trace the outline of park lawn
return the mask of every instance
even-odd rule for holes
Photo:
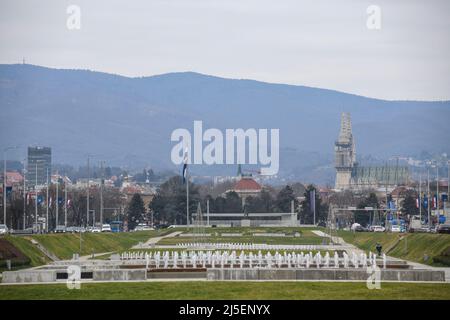
[[[234,227],[232,228],[205,228],[204,232],[212,235],[211,236],[202,238],[202,242],[233,243],[244,243],[267,244],[285,244],[289,245],[294,244],[304,244],[319,245],[328,242],[327,238],[320,237],[313,233],[312,230],[318,230],[321,228],[306,228],[284,227],[266,227],[262,228],[250,227]],[[186,243],[199,242],[199,239],[195,237],[186,237],[178,236],[176,237],[164,238],[158,242],[158,245],[175,245],[179,243]],[[285,233],[287,237],[253,236],[254,233]],[[242,233],[242,236],[220,236],[224,233]],[[300,233],[300,237],[292,237],[296,232]],[[187,233],[193,232],[190,229]]]
[[[381,289],[368,290],[365,283],[350,282],[251,282],[247,281],[237,282],[179,281],[181,282],[160,282],[82,283],[80,290],[68,289],[65,284],[37,285],[0,285],[0,300],[13,299],[80,299],[84,300],[93,299],[142,299],[169,300],[192,299],[206,300],[210,299],[225,300],[255,300],[262,299],[275,300],[279,299],[288,300],[299,300],[303,299],[312,300],[337,299],[366,299],[370,300],[385,299],[437,299],[450,300],[450,284],[400,283],[381,283]]]
[[[140,242],[145,242],[150,238],[164,234],[164,231],[140,231],[138,232],[104,233],[82,233],[81,236],[82,246],[81,255],[88,255],[94,253],[110,252],[128,249]],[[80,253],[80,234],[64,233],[58,234],[34,235],[30,237],[36,240],[48,250],[61,259],[71,259],[74,253]]]
[[[407,233],[405,234],[394,233],[376,232],[364,232],[338,231],[338,235],[343,238],[346,242],[353,244],[366,251],[376,252],[375,246],[378,242],[383,246],[383,251],[388,255],[399,258],[426,264],[441,266],[433,261],[433,257],[441,255],[446,249],[450,247],[450,234]]]
[[[293,245],[297,244],[300,245],[318,245],[322,244],[325,238],[320,237],[316,236],[288,237],[257,237],[251,236],[229,237],[219,237],[212,236],[203,238],[202,242],[221,243],[244,243],[267,244],[280,244]],[[200,242],[198,238],[190,237],[171,237],[162,239],[156,244],[161,245],[175,245],[179,243],[189,243]]]
[[[7,240],[18,249],[26,256],[30,259],[30,265],[26,266],[21,266],[21,268],[26,267],[43,265],[48,263],[51,260],[46,256],[34,245],[28,240],[22,237],[8,235],[5,240]]]

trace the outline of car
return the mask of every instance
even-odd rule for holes
[[[65,233],[66,231],[66,227],[63,225],[60,225],[56,226],[56,227],[54,231],[56,233]]]
[[[390,229],[391,232],[401,232],[401,227],[398,225],[392,225]]]
[[[153,230],[155,229],[151,227],[144,223],[139,223],[134,229],[133,231],[148,231]]]
[[[450,233],[450,224],[441,224],[437,227],[436,232],[439,233]]]
[[[90,232],[94,233],[98,233],[102,232],[102,229],[98,227],[92,227],[91,229],[90,227]]]
[[[6,225],[4,224],[0,224],[0,235],[3,234],[7,234],[9,231]]]
[[[112,232],[110,224],[103,224],[101,228],[101,232]]]
[[[376,226],[371,226],[371,231],[376,232],[384,232],[385,230],[386,229],[382,226],[380,226],[374,225]]]

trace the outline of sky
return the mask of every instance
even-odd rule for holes
[[[340,1],[330,0],[303,1],[297,0],[87,0],[0,0],[0,63],[9,64],[22,62],[56,68],[87,69],[135,77],[146,76],[171,72],[192,71],[229,78],[248,79],[332,89],[376,98],[394,100],[450,100],[450,1],[444,0],[344,0]],[[71,17],[66,8],[75,4],[80,10],[80,29],[69,29],[66,22]],[[367,20],[373,18],[373,12],[367,13],[367,8],[375,4],[380,10],[380,29],[368,29]]]

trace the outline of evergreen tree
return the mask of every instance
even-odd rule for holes
[[[275,203],[276,208],[281,212],[290,212],[291,210],[291,201],[296,201],[296,200],[293,189],[288,185],[281,189],[280,191],[277,195]]]
[[[314,185],[307,186],[304,196],[305,198],[301,203],[300,221],[304,224],[313,224],[314,220],[314,211],[311,207],[311,195],[313,190],[315,190],[315,197],[316,219],[316,224],[325,225],[328,217],[328,205],[323,204],[319,194],[316,189]]]
[[[402,214],[415,215],[419,215],[419,208],[417,208],[416,199],[417,201],[417,195],[414,191],[410,190],[411,191],[407,191],[405,198],[402,202],[402,208],[401,210]]]
[[[132,198],[127,208],[127,214],[128,228],[131,230],[135,228],[137,224],[143,220],[145,213],[145,208],[144,203],[141,197],[138,193],[135,193]]]

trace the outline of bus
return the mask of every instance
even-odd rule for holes
[[[123,232],[123,222],[121,221],[112,221],[110,224],[111,228],[111,231],[115,233],[118,232]]]

